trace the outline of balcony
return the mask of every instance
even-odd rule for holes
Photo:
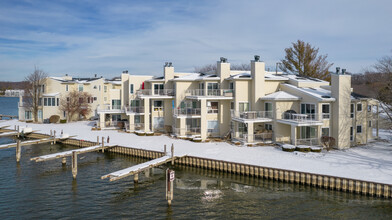
[[[243,112],[231,110],[231,116],[233,120],[241,122],[270,122],[274,118],[273,115],[274,115],[272,111],[247,111]]]
[[[201,109],[199,108],[178,108],[173,110],[173,116],[176,117],[196,117],[201,115]]]
[[[320,114],[306,114],[288,113],[286,112],[282,114],[282,119],[280,119],[277,121],[281,123],[288,124],[298,126],[307,126],[318,125],[322,125],[322,118],[321,120],[322,115]]]
[[[98,105],[97,108],[97,113],[125,113],[125,110],[120,107],[122,106],[118,105],[113,105],[113,106],[109,104],[104,104],[106,105]]]
[[[144,106],[127,106],[126,109],[126,113],[129,114],[144,114]]]
[[[272,143],[273,141],[274,134],[271,130],[271,132],[267,132],[255,134],[241,134],[237,137],[234,136],[234,132],[232,135],[233,138],[232,139],[240,141],[244,143]]]
[[[173,128],[174,132],[177,136],[183,136],[192,137],[196,137],[200,136],[201,132],[201,128],[199,127],[190,127],[188,128]]]
[[[202,89],[195,89],[193,90],[187,90],[186,92],[186,96],[189,98],[205,97],[209,99],[217,99],[215,100],[224,99],[232,99],[234,96],[234,90],[230,89],[206,89],[208,90]]]
[[[140,90],[136,91],[136,95],[139,97],[152,96],[165,97],[172,98],[172,96],[175,96],[175,90],[173,89],[143,89],[145,90]]]

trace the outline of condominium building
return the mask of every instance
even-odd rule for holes
[[[336,141],[336,146],[341,149],[358,144],[365,144],[371,139],[378,135],[378,101],[373,99],[359,98],[352,95],[351,82],[351,76],[342,71],[331,74],[331,83],[318,79],[266,71],[264,62],[259,60],[259,55],[250,63],[251,71],[239,71],[230,69],[230,63],[223,57],[217,63],[216,72],[206,73],[191,73],[175,72],[172,63],[166,63],[163,68],[163,76],[150,76],[132,75],[126,71],[121,74],[121,80],[114,82],[109,82],[102,79],[102,85],[112,85],[109,92],[96,94],[101,97],[97,103],[95,112],[98,117],[97,126],[101,129],[120,128],[140,134],[169,133],[176,137],[190,139],[196,141],[206,141],[211,138],[221,138],[244,144],[256,144],[285,143],[319,145],[321,136],[332,136]],[[47,93],[61,92],[56,89]],[[79,85],[80,81],[74,81],[75,85]]]

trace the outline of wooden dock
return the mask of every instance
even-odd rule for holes
[[[131,175],[134,175],[151,168],[164,164],[172,160],[173,158],[169,156],[165,156],[140,164],[134,166],[118,171],[102,176],[101,179],[111,178],[109,180],[109,181],[113,181],[121,179]]]
[[[18,116],[14,115],[6,115],[0,114],[0,120],[4,119],[3,118],[3,117],[11,119],[18,118]]]
[[[104,150],[113,147],[117,145],[110,145],[102,147],[102,145],[97,145],[89,147],[88,147],[72,150],[58,153],[41,156],[32,158],[29,160],[39,162],[51,160],[72,156],[72,153],[75,152],[78,154],[86,153],[91,152],[102,150]]]
[[[18,135],[18,132],[16,131],[12,131],[10,132],[6,132],[0,133],[0,137],[14,136]]]
[[[35,144],[46,143],[50,142],[54,142],[56,140],[53,138],[42,138],[44,139],[32,140],[21,142],[20,141],[20,146]],[[15,147],[17,146],[17,143],[12,143],[8,144],[0,145],[0,149],[5,149]]]

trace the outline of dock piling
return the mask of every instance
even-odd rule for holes
[[[66,157],[63,157],[62,160],[62,165],[66,165]]]
[[[102,137],[102,153],[104,153],[104,137]]]
[[[20,133],[19,124],[17,127],[17,136],[19,139]]]
[[[134,174],[134,183],[138,183],[139,177],[138,173]]]
[[[168,202],[168,204],[170,207],[173,199],[174,181],[175,175],[174,170],[167,169],[166,172],[166,198]]]
[[[167,155],[167,151],[166,144],[164,146],[164,155]]]
[[[172,160],[171,161],[171,165],[174,165],[174,144],[172,144],[171,149],[171,156]]]
[[[16,153],[16,162],[18,163],[20,162],[21,154],[21,147],[20,140],[17,140]]]
[[[99,136],[97,136],[97,140],[96,144],[99,145]]]
[[[72,153],[72,171],[73,179],[76,179],[77,173],[77,153],[78,152],[74,151]]]
[[[56,144],[56,130],[54,130],[53,137],[54,140],[53,143]]]

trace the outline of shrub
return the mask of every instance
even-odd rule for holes
[[[60,119],[60,116],[58,115],[52,115],[51,117],[50,115],[49,122],[52,123],[58,123]]]
[[[60,123],[66,123],[68,121],[66,119],[62,119],[61,118]]]

